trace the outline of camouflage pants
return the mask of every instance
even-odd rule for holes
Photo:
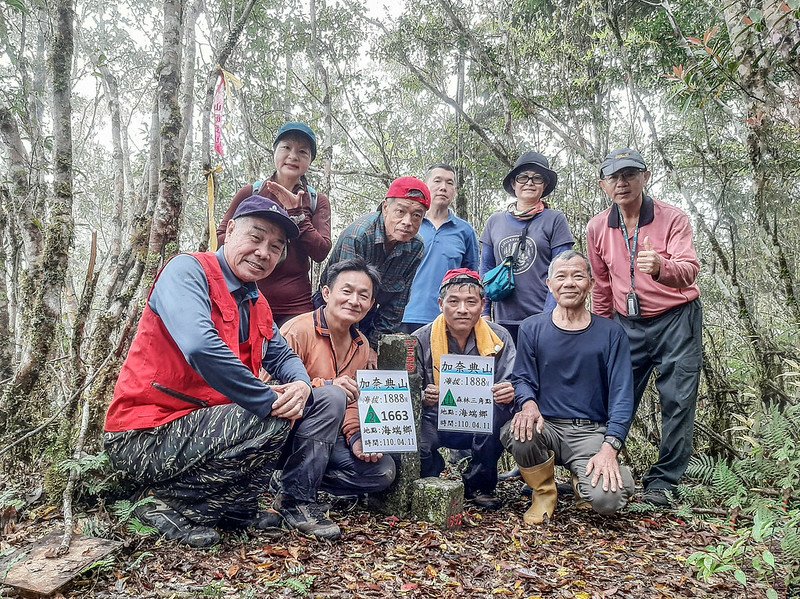
[[[283,419],[269,418],[262,420],[235,403],[196,410],[179,419],[155,428],[104,434],[105,448],[114,467],[126,473],[143,487],[197,523],[212,526],[222,521],[232,524],[243,523],[257,515],[259,496],[264,490],[279,459],[289,432],[289,422]]]

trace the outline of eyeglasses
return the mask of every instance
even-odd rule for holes
[[[604,181],[611,183],[616,183],[620,180],[630,181],[635,179],[644,171],[640,169],[626,169],[616,172],[603,178]]]
[[[536,185],[540,185],[545,183],[546,179],[542,176],[538,174],[530,175],[522,173],[524,174],[518,174],[514,179],[517,184],[523,185],[530,182]]]

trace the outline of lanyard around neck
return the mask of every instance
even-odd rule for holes
[[[624,218],[618,205],[617,209],[620,225],[620,229],[623,235],[625,244],[630,256],[630,267],[631,289],[635,291],[635,259],[638,249],[639,224],[637,219],[637,224],[634,232],[633,245],[631,245],[627,228]]]

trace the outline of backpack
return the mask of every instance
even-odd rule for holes
[[[316,210],[317,206],[318,194],[315,188],[309,184],[305,184],[310,198],[310,205],[311,213],[314,214]],[[252,184],[253,188],[252,195],[258,195],[259,192],[265,180],[257,180]]]

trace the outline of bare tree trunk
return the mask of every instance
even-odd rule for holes
[[[332,104],[328,73],[322,61],[322,56],[319,45],[319,35],[317,19],[317,0],[310,0],[309,4],[310,12],[311,43],[310,49],[314,59],[315,68],[322,91],[321,103],[323,111],[324,133],[324,143],[321,154],[323,173],[323,182],[321,187],[322,193],[329,194],[332,186],[331,181],[331,173],[333,146],[332,134],[333,127]]]
[[[30,187],[29,174],[32,169],[31,158],[21,138],[17,122],[10,110],[5,107],[0,107],[0,135],[8,150],[8,172],[12,183],[11,196],[14,203],[13,209],[16,213],[23,244],[24,257],[31,264],[37,261],[42,252],[43,238],[39,214],[35,210],[36,205],[31,196],[36,192]]]
[[[182,200],[180,174],[180,155],[178,143],[181,127],[181,116],[178,98],[180,88],[181,68],[181,47],[183,36],[183,0],[164,0],[163,9],[163,42],[161,61],[158,68],[158,84],[157,91],[160,127],[161,149],[161,165],[159,179],[159,196],[150,233],[147,268],[148,274],[154,274],[165,257],[173,255],[178,251],[179,225],[182,207]]]
[[[457,85],[456,98],[459,108],[456,112],[456,137],[455,160],[456,176],[458,184],[458,191],[455,200],[456,205],[455,210],[458,215],[465,219],[470,219],[468,200],[464,183],[465,179],[464,156],[464,148],[463,121],[465,90],[465,53],[463,41],[459,43],[457,62]]]
[[[291,120],[291,108],[293,95],[291,92],[291,87],[293,67],[293,53],[291,50],[287,50],[285,56],[285,75],[283,99],[283,112],[284,120],[288,121]]]
[[[185,30],[186,34],[184,64],[184,69],[182,79],[182,104],[181,109],[183,125],[179,137],[178,147],[182,157],[180,171],[183,196],[183,205],[187,205],[189,193],[189,176],[193,154],[193,121],[196,66],[196,37],[195,33],[196,23],[203,6],[202,0],[194,0],[192,6],[187,15]]]
[[[124,154],[122,144],[122,129],[118,89],[116,77],[112,74],[103,57],[99,57],[96,61],[104,83],[110,113],[112,137],[112,156],[114,176],[114,209],[112,217],[113,234],[110,250],[109,261],[112,268],[116,265],[119,259],[123,234],[123,223],[125,207],[126,189],[124,159]]]

